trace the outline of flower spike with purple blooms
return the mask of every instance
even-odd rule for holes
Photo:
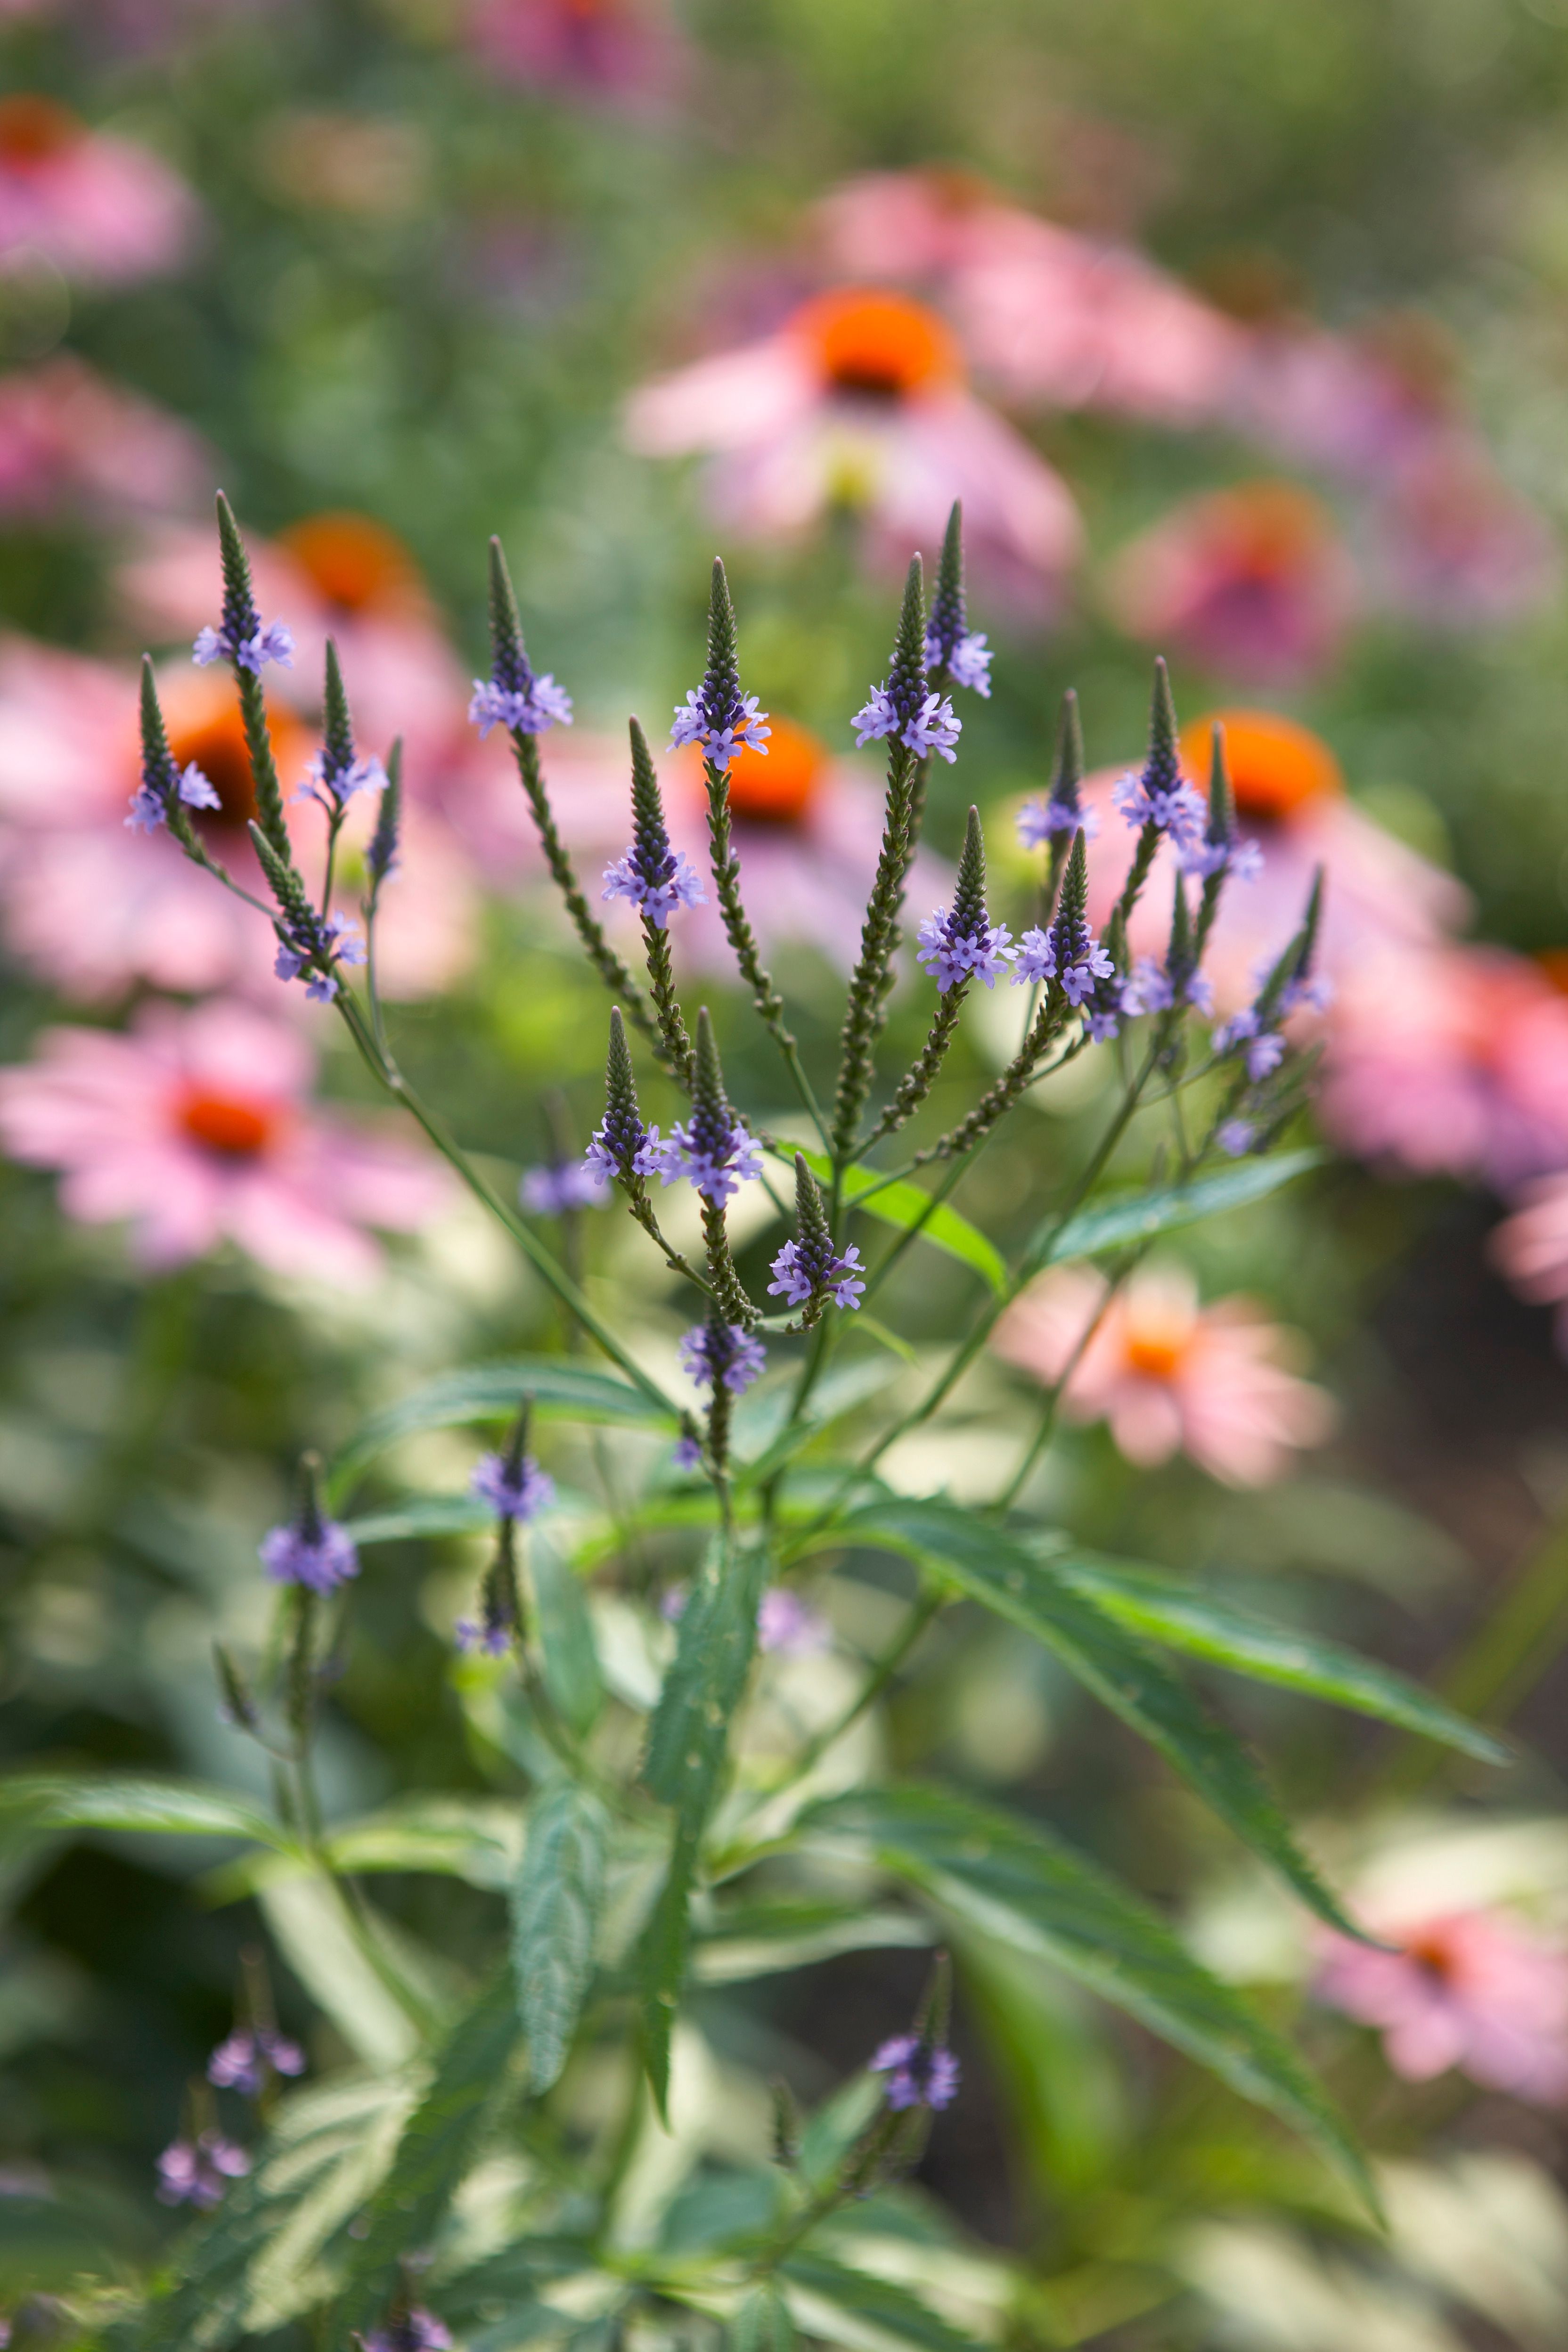
[[[1183,875],[1179,869],[1174,880],[1172,926],[1164,965],[1140,957],[1132,976],[1122,990],[1122,1008],[1131,1014],[1149,1014],[1187,1006],[1205,1014],[1213,1013],[1213,991],[1208,980],[1197,969],[1195,946]]]
[[[213,2128],[172,2143],[156,2159],[159,2180],[155,2194],[163,2205],[191,2204],[199,2211],[210,2211],[222,2201],[231,2182],[250,2173],[252,2161],[245,2149]]]
[[[492,1452],[481,1456],[470,1475],[470,1491],[501,1517],[526,1523],[553,1504],[555,1497],[554,1481],[525,1450],[529,1417],[526,1406],[520,1415],[513,1435],[505,1453]]]
[[[195,665],[205,667],[226,658],[237,669],[257,675],[267,663],[291,667],[294,647],[290,631],[280,621],[264,625],[256,607],[249,571],[226,500],[218,493],[220,533],[226,515],[228,526],[223,543],[224,597],[219,625],[204,626],[192,647]],[[232,561],[233,548],[240,548],[241,562]]]
[[[764,1345],[738,1323],[731,1324],[711,1317],[707,1323],[689,1330],[679,1342],[681,1367],[695,1385],[738,1395],[747,1390],[766,1368]]]
[[[305,2053],[299,2044],[279,2033],[273,2026],[238,2026],[211,2053],[206,2068],[207,2080],[216,2087],[232,2089],[253,2100],[265,2091],[272,2075],[297,2077],[305,2071]]]
[[[783,1296],[788,1307],[805,1307],[799,1328],[812,1328],[829,1302],[843,1309],[856,1310],[866,1287],[858,1247],[852,1244],[842,1254],[836,1253],[821,1192],[801,1152],[795,1153],[795,1163],[797,1238],[786,1242],[773,1260],[769,1296]]]
[[[253,821],[249,827],[252,842],[279,906],[273,920],[279,945],[273,968],[279,980],[305,979],[310,1000],[330,1003],[339,992],[335,965],[361,965],[367,960],[357,925],[336,913],[322,915],[314,908],[292,863],[281,856],[260,824]]]
[[[609,1179],[597,1164],[582,1159],[561,1161],[551,1161],[525,1170],[519,1185],[520,1205],[532,1215],[564,1217],[584,1210],[605,1207],[609,1200]]]
[[[1087,859],[1082,830],[1075,835],[1063,879],[1058,907],[1048,930],[1033,928],[1021,939],[1013,980],[1019,984],[1048,982],[1076,1009],[1098,993],[1098,983],[1115,978],[1115,962],[1095,937],[1087,921]]]
[[[742,749],[751,749],[766,757],[771,731],[756,694],[742,695],[739,675],[735,623],[721,559],[714,558],[710,592],[707,667],[700,688],[689,690],[685,704],[674,709],[669,749],[693,743],[700,747],[705,762],[722,777]]]
[[[1235,802],[1226,758],[1224,727],[1216,720],[1211,732],[1211,761],[1206,820],[1203,838],[1178,852],[1183,871],[1214,887],[1205,891],[1204,906],[1212,923],[1212,904],[1217,904],[1219,884],[1223,878],[1251,882],[1263,870],[1263,854],[1256,840],[1242,841],[1237,832]],[[1208,925],[1200,912],[1199,938],[1205,940]]]
[[[307,1452],[300,1462],[300,1503],[294,1521],[272,1528],[263,1538],[258,1550],[267,1575],[275,1581],[292,1584],[317,1594],[327,1594],[360,1572],[356,1547],[344,1528],[324,1516],[321,1504],[320,1455]]]
[[[555,724],[571,725],[574,717],[571,698],[550,674],[537,675],[528,659],[518,609],[498,539],[490,541],[489,611],[492,658],[490,679],[474,681],[468,716],[483,740],[497,725],[504,727],[513,737],[536,737]]]
[[[869,699],[852,719],[858,748],[874,740],[894,739],[922,759],[935,753],[952,764],[963,725],[953,712],[950,699],[932,691],[924,692],[918,702],[906,705],[895,697],[891,676],[885,686],[872,688]]]
[[[395,740],[389,751],[378,807],[376,824],[365,852],[364,864],[371,886],[366,908],[367,919],[375,916],[382,887],[399,871],[399,847],[401,815],[402,737]]]
[[[141,780],[131,800],[126,826],[148,834],[167,823],[184,846],[189,835],[189,825],[184,810],[220,808],[220,797],[199,766],[190,761],[182,772],[175,765],[164,730],[151,659],[142,657],[141,718],[142,757]]]
[[[664,1151],[661,1172],[666,1185],[686,1177],[704,1200],[721,1209],[742,1185],[762,1174],[762,1148],[730,1105],[725,1090],[710,1018],[705,1006],[699,1011],[691,1115],[688,1121],[675,1125]]]
[[[1142,771],[1123,776],[1113,788],[1113,801],[1128,824],[1139,831],[1139,844],[1119,903],[1129,915],[1142,890],[1161,840],[1169,835],[1179,857],[1201,847],[1208,810],[1203,796],[1181,773],[1178,727],[1165,663],[1156,658],[1152,698],[1149,750]]]
[[[334,641],[329,638],[326,645],[323,743],[308,764],[306,778],[293,796],[294,801],[312,800],[326,812],[336,831],[350,798],[362,790],[385,791],[388,774],[378,758],[358,755],[354,740],[352,718]]]
[[[887,2107],[891,2114],[919,2109],[935,2113],[952,2105],[957,2095],[960,2071],[958,2059],[946,2045],[951,2005],[951,1965],[945,1953],[940,1953],[911,2031],[882,2042],[869,2062],[869,2072],[884,2074]]]
[[[1056,759],[1048,797],[1026,801],[1016,820],[1019,842],[1027,849],[1046,845],[1052,850],[1054,869],[1065,859],[1073,835],[1081,829],[1087,842],[1096,839],[1099,830],[1099,813],[1081,809],[1079,790],[1084,771],[1084,753],[1077,696],[1070,688],[1064,693],[1058,731]],[[1047,905],[1052,902],[1051,887],[1047,887]],[[1052,886],[1060,875],[1053,871]]]
[[[937,910],[921,925],[918,960],[934,978],[941,995],[975,978],[992,989],[998,975],[1015,957],[1008,928],[990,923],[985,903],[983,835],[977,809],[970,808],[965,844],[951,908]]]
[[[644,1127],[637,1101],[634,1068],[618,1005],[610,1013],[605,1117],[587,1148],[584,1165],[604,1181],[616,1180],[636,1198],[648,1176],[664,1172],[669,1145],[660,1141],[658,1127]]]
[[[991,691],[990,666],[994,656],[984,635],[968,632],[962,536],[962,505],[955,499],[950,512],[925,638],[925,659],[929,673],[945,673],[946,680],[988,698]]]
[[[700,878],[684,855],[670,846],[658,783],[640,730],[633,720],[633,787],[634,840],[626,854],[605,868],[603,899],[625,898],[639,908],[646,923],[662,931],[677,908],[707,904],[706,894]]]

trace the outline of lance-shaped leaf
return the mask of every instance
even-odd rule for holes
[[[426,1429],[504,1420],[515,1414],[525,1399],[531,1399],[538,1414],[592,1423],[662,1423],[669,1419],[649,1397],[616,1377],[554,1356],[525,1356],[444,1374],[371,1418],[333,1460],[328,1491],[337,1498],[361,1465],[405,1437]]]
[[[711,1548],[681,1615],[676,1654],[667,1674],[651,1726],[642,1778],[653,1793],[676,1810],[676,1821],[666,1879],[638,1949],[647,2070],[662,2113],[668,2094],[670,2038],[689,1947],[689,1902],[703,1832],[716,1797],[726,1751],[730,1721],[742,1695],[755,1644],[757,1611],[767,1571],[766,1551],[721,1537]]]
[[[1054,1552],[1047,1554],[1053,1573],[1117,1621],[1152,1640],[1250,1677],[1289,1687],[1420,1735],[1492,1764],[1507,1763],[1510,1752],[1495,1738],[1402,1675],[1331,1642],[1268,1623],[1173,1577],[1125,1563]]]
[[[1315,2142],[1371,2200],[1363,2161],[1344,2123],[1290,2046],[1241,1997],[1196,1961],[1152,1907],[1044,1827],[931,1788],[857,1791],[818,1803],[803,1815],[797,1830],[807,1837],[847,1842],[931,1897],[959,1936],[973,1934],[1060,1969],[1119,2007]]]
[[[1026,1256],[1026,1270],[1152,1239],[1159,1234],[1258,1201],[1324,1161],[1324,1152],[1313,1148],[1244,1162],[1192,1182],[1112,1199],[1084,1211],[1059,1224],[1048,1220],[1037,1230]]]
[[[808,2335],[853,2348],[853,2352],[881,2352],[881,2347],[921,2347],[921,2352],[976,2352],[974,2336],[955,2327],[909,2289],[893,2281],[873,2276],[813,2250],[802,2249],[786,2259],[780,2269],[793,2316]]]
[[[463,2179],[493,2105],[507,2084],[521,2030],[510,1973],[501,1973],[457,2022],[436,2061],[426,2088],[407,2118],[390,2168],[356,2228],[336,2316],[336,2341],[374,2324],[398,2284],[400,2258],[428,2242]]]
[[[874,1503],[832,1527],[832,1540],[880,1544],[919,1559],[970,1596],[1048,1646],[1080,1681],[1162,1753],[1251,1849],[1278,1871],[1318,1916],[1344,1934],[1361,1935],[1296,1843],[1289,1823],[1240,1738],[1212,1717],[1152,1649],[1011,1536],[945,1500],[889,1498]]]
[[[279,1824],[249,1802],[225,1790],[202,1784],[116,1776],[94,1778],[30,1774],[0,1781],[0,1833],[86,1829],[237,1839],[292,1853],[297,1843]]]
[[[592,1972],[595,1930],[604,1892],[608,1821],[604,1807],[593,1793],[564,1779],[543,1791],[531,1810],[525,1850],[511,1895],[512,1965],[518,2008],[527,2046],[527,2068],[531,2088],[537,2094],[551,2088],[562,2072]]]
[[[977,1272],[997,1296],[1005,1295],[1008,1280],[1005,1264],[994,1245],[982,1232],[945,1202],[932,1207],[931,1195],[914,1183],[900,1179],[890,1182],[873,1170],[857,1166],[843,1172],[842,1192],[846,1203],[900,1232],[918,1226],[922,1239]],[[814,1175],[826,1184],[832,1180],[832,1163],[819,1151],[802,1149],[801,1153]],[[774,1155],[793,1166],[795,1150]]]
[[[785,2301],[775,2282],[764,2279],[743,2298],[730,2322],[729,2332],[731,2352],[792,2352],[796,2337]]]

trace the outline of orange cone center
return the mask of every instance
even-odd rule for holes
[[[744,823],[782,827],[799,825],[816,798],[827,755],[826,747],[809,732],[792,722],[770,714],[771,735],[766,755],[749,747],[742,750],[729,770],[729,802],[734,816]]]
[[[223,1159],[233,1160],[254,1160],[266,1150],[279,1124],[279,1115],[274,1108],[195,1086],[183,1096],[176,1114],[181,1129],[195,1143]]]
[[[837,392],[892,403],[939,383],[961,381],[963,371],[959,346],[949,326],[933,310],[906,295],[888,290],[839,289],[814,299],[795,314],[792,329],[810,348],[828,385]]]
[[[1306,728],[1275,712],[1244,709],[1221,709],[1206,714],[1182,731],[1181,745],[1183,773],[1205,780],[1209,772],[1211,731],[1216,722],[1224,727],[1227,767],[1239,813],[1260,822],[1283,822],[1316,802],[1342,796],[1345,787],[1339,762],[1326,743]]]

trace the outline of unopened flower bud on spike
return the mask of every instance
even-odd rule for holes
[[[573,712],[570,698],[549,675],[535,675],[528,659],[517,605],[500,539],[491,537],[489,552],[489,605],[492,664],[489,680],[475,680],[468,716],[483,740],[497,724],[504,727],[515,737],[535,737],[556,723],[571,724]]]
[[[819,1319],[824,1307],[830,1300],[843,1309],[857,1309],[866,1286],[858,1246],[852,1244],[842,1255],[835,1251],[826,1209],[819,1188],[802,1154],[795,1155],[796,1238],[784,1244],[773,1261],[769,1296],[782,1296],[790,1307],[805,1307],[800,1328],[811,1328]]]
[[[689,1121],[673,1128],[666,1181],[684,1173],[710,1205],[721,1209],[742,1182],[761,1174],[761,1149],[728,1102],[712,1023],[706,1006],[698,1013],[691,1110]]]
[[[630,722],[634,837],[628,852],[605,868],[603,899],[623,898],[639,908],[646,923],[662,931],[678,908],[706,904],[702,882],[683,854],[671,848],[656,773],[643,732],[635,718]]]
[[[935,912],[921,926],[919,960],[931,973],[942,994],[977,977],[990,989],[1005,965],[1014,959],[1009,929],[990,924],[986,904],[984,835],[977,809],[970,807],[964,844],[951,908]]]
[[[255,604],[248,563],[238,526],[221,489],[216,496],[216,512],[225,593],[220,626],[203,628],[194,645],[193,658],[201,667],[226,658],[230,664],[238,693],[258,821],[274,850],[286,862],[291,861],[292,850],[284,814],[282,793],[273,757],[259,672],[268,661],[291,667],[293,646],[289,631],[279,622],[263,626]]]
[[[633,1064],[619,1007],[611,1007],[604,1119],[593,1137],[586,1154],[586,1164],[605,1179],[618,1180],[635,1199],[641,1196],[646,1177],[664,1171],[667,1146],[660,1142],[658,1128],[646,1129],[640,1116]]]
[[[219,797],[205,772],[193,761],[181,772],[176,768],[166,735],[151,657],[143,656],[141,680],[141,774],[125,823],[131,829],[150,833],[165,824],[185,851],[201,864],[211,865],[193,835],[187,812],[191,808],[219,808]]]
[[[351,712],[335,645],[330,637],[326,644],[323,744],[309,763],[306,780],[292,798],[314,800],[334,822],[334,830],[349,800],[361,790],[383,790],[386,774],[378,758],[357,755]]]
[[[356,1547],[345,1528],[327,1517],[322,1507],[321,1455],[310,1451],[301,1457],[300,1504],[293,1522],[270,1529],[258,1549],[266,1573],[275,1581],[291,1583],[317,1593],[327,1593],[360,1571]]]
[[[1142,889],[1162,839],[1168,835],[1179,858],[1184,859],[1200,851],[1208,812],[1203,797],[1181,774],[1178,725],[1165,663],[1156,658],[1152,698],[1149,746],[1142,772],[1123,775],[1113,787],[1113,802],[1126,822],[1139,831],[1138,845],[1119,902],[1129,915]]]
[[[376,826],[366,852],[365,866],[371,877],[373,901],[379,894],[380,887],[397,868],[401,809],[402,738],[397,738],[392,745],[385,766],[385,782],[380,796]]]
[[[1077,695],[1070,688],[1063,695],[1050,788],[1047,798],[1027,801],[1017,814],[1018,838],[1025,847],[1048,846],[1052,856],[1047,887],[1047,908],[1048,912],[1073,835],[1081,829],[1087,840],[1094,840],[1099,831],[1099,813],[1081,809],[1080,787],[1084,772],[1083,744]]]
[[[988,698],[990,692],[989,668],[993,656],[984,635],[968,632],[963,551],[961,502],[955,500],[950,512],[926,635],[925,657],[929,672],[944,674],[941,681],[969,688]]]
[[[742,750],[749,748],[766,757],[771,731],[756,695],[742,696],[739,673],[737,624],[721,559],[715,557],[711,572],[706,669],[700,688],[689,690],[685,706],[676,708],[671,727],[670,749],[691,742],[700,746],[710,772],[710,790],[722,792],[729,767]]]

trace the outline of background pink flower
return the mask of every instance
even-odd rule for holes
[[[1397,1930],[1399,1949],[1382,1952],[1338,1937],[1329,1939],[1315,1987],[1319,1999],[1382,2031],[1384,2055],[1394,2073],[1422,2082],[1456,2067],[1480,2084],[1542,2104],[1557,2104],[1568,2095],[1568,1954],[1542,1943],[1502,1912],[1475,1910],[1437,1916]]]
[[[114,135],[94,132],[53,100],[26,93],[0,99],[0,254],[27,247],[44,255],[69,278],[121,284],[171,268],[183,258],[193,242],[199,215],[195,196],[172,168],[143,149]]]
[[[668,95],[684,62],[684,51],[666,14],[655,0],[474,0],[467,37],[479,55],[500,72],[517,79],[645,105]]]
[[[1105,1277],[1087,1266],[1051,1268],[1026,1289],[1002,1317],[992,1343],[998,1352],[1047,1385],[1059,1380],[1083,1347],[1063,1391],[1062,1411],[1076,1422],[1107,1421],[1118,1449],[1139,1466],[1152,1466],[1180,1450],[1228,1486],[1261,1486],[1283,1475],[1294,1450],[1323,1442],[1332,1423],[1332,1406],[1325,1392],[1286,1368],[1298,1350],[1294,1338],[1240,1297],[1200,1307],[1195,1282],[1179,1266],[1158,1265],[1140,1268],[1114,1296]]]
[[[411,1231],[439,1213],[452,1193],[445,1170],[419,1147],[307,1103],[315,1055],[295,1027],[238,1003],[216,1001],[186,1013],[159,1005],[142,1013],[129,1034],[66,1026],[45,1033],[34,1062],[0,1070],[0,1141],[14,1160],[61,1171],[60,1203],[68,1216],[88,1223],[129,1221],[136,1254],[149,1267],[168,1268],[205,1254],[226,1238],[274,1272],[305,1275],[349,1287],[373,1281],[383,1257],[363,1226]]]
[[[209,496],[216,478],[209,451],[191,428],[174,415],[106,382],[78,358],[62,352],[37,367],[0,377],[0,512],[42,517],[65,505],[111,517],[125,510],[164,513],[198,505]]]
[[[1185,499],[1120,552],[1107,580],[1111,610],[1129,633],[1212,670],[1252,679],[1287,681],[1311,676],[1329,666],[1339,652],[1355,602],[1353,572],[1327,509],[1307,493],[1285,482],[1257,481]]]
[[[936,550],[953,499],[963,503],[966,544],[973,564],[1014,597],[1038,606],[1050,600],[1079,551],[1082,533],[1073,499],[1058,476],[1006,423],[967,391],[960,346],[938,313],[899,292],[842,288],[802,305],[775,335],[700,362],[634,394],[626,415],[631,446],[651,457],[713,452],[710,483],[715,511],[734,529],[757,536],[795,533],[831,506],[848,507],[863,515],[879,554],[904,560],[915,545]]]
[[[1489,1238],[1489,1252],[1494,1264],[1519,1293],[1532,1303],[1557,1305],[1556,1334],[1559,1349],[1568,1354],[1568,1171],[1543,1177],[1522,1187],[1516,1196],[1515,1213],[1496,1228]]]

